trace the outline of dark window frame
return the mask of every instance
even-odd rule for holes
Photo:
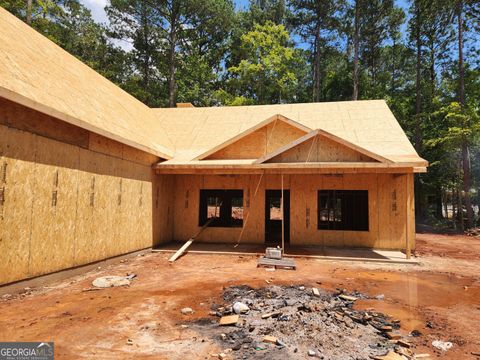
[[[317,209],[317,229],[322,230],[355,231],[369,231],[369,215],[368,190],[318,190],[317,199],[318,208]],[[328,220],[321,219],[327,215]]]
[[[221,200],[219,217],[211,221],[208,226],[211,227],[243,227],[243,219],[239,220],[232,219],[232,200],[235,198],[242,198],[242,207],[245,209],[244,203],[243,190],[203,189],[201,189],[199,196],[199,226],[203,226],[208,220],[208,208],[207,199],[210,197],[219,197]]]

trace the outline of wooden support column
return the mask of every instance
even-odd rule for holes
[[[285,243],[284,238],[285,234],[284,233],[284,189],[283,176],[283,172],[281,175],[281,206],[282,224],[281,222],[282,232],[282,254],[284,253]]]
[[[411,218],[411,214],[410,209],[412,205],[411,202],[413,201],[412,198],[411,189],[409,185],[410,183],[410,175],[406,173],[405,177],[406,191],[405,193],[406,197],[406,224],[405,222],[406,230],[406,244],[405,248],[406,256],[407,260],[411,258],[410,233],[410,224],[412,220]]]

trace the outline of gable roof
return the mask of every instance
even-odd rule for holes
[[[93,70],[5,10],[0,7],[0,96],[28,107],[55,117],[59,119],[166,159],[173,157],[172,144],[153,113],[148,107]]]
[[[307,133],[312,130],[300,124],[285,117],[281,115],[277,114],[251,127],[222,143],[210,149],[206,152],[199,155],[193,160],[202,160],[215,153],[229,146],[242,139],[244,139],[249,135],[262,128],[270,124],[274,124],[274,127],[278,121],[283,122],[296,129],[304,133]]]
[[[256,127],[275,116],[279,115],[308,129],[317,130],[351,147],[361,149],[371,157],[384,160],[399,165],[423,167],[427,166],[427,162],[418,155],[384,100],[364,100],[335,102],[228,107],[155,109],[152,110],[173,141],[175,152],[174,158],[162,164],[162,166],[177,165],[198,164],[207,160],[197,160],[212,149],[216,149],[241,136],[248,130]]]
[[[377,161],[383,163],[392,163],[394,162],[382,156],[376,154],[372,152],[341,138],[322,130],[317,129],[280,148],[258,159],[253,163],[257,164],[261,164],[273,159],[278,156],[303,144],[311,140],[315,141],[315,137],[322,136],[328,139],[341,146],[345,147],[350,150],[364,156],[372,161]]]

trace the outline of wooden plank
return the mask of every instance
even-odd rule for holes
[[[192,238],[190,238],[174,255],[173,254],[169,260],[169,262],[173,262],[177,260],[193,242],[210,224],[215,218],[210,218],[201,228]]]
[[[173,262],[177,260],[194,241],[193,239],[189,239],[175,254],[170,257],[169,262]]]
[[[292,259],[288,258],[284,258],[280,260],[267,258],[262,256],[258,259],[257,267],[269,267],[274,266],[275,268],[296,269],[295,261]]]

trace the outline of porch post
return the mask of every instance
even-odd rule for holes
[[[284,252],[285,243],[284,240],[284,191],[283,176],[283,172],[281,175],[281,209],[282,221],[281,225],[282,229],[282,239],[281,237],[282,243],[282,255]]]
[[[409,174],[405,174],[406,180],[406,195],[407,199],[406,204],[406,245],[405,249],[406,255],[406,259],[410,259],[411,257],[410,235],[410,229],[412,218],[411,220],[410,213],[410,208],[412,205],[412,200],[413,202],[410,186],[409,187],[410,178]]]

